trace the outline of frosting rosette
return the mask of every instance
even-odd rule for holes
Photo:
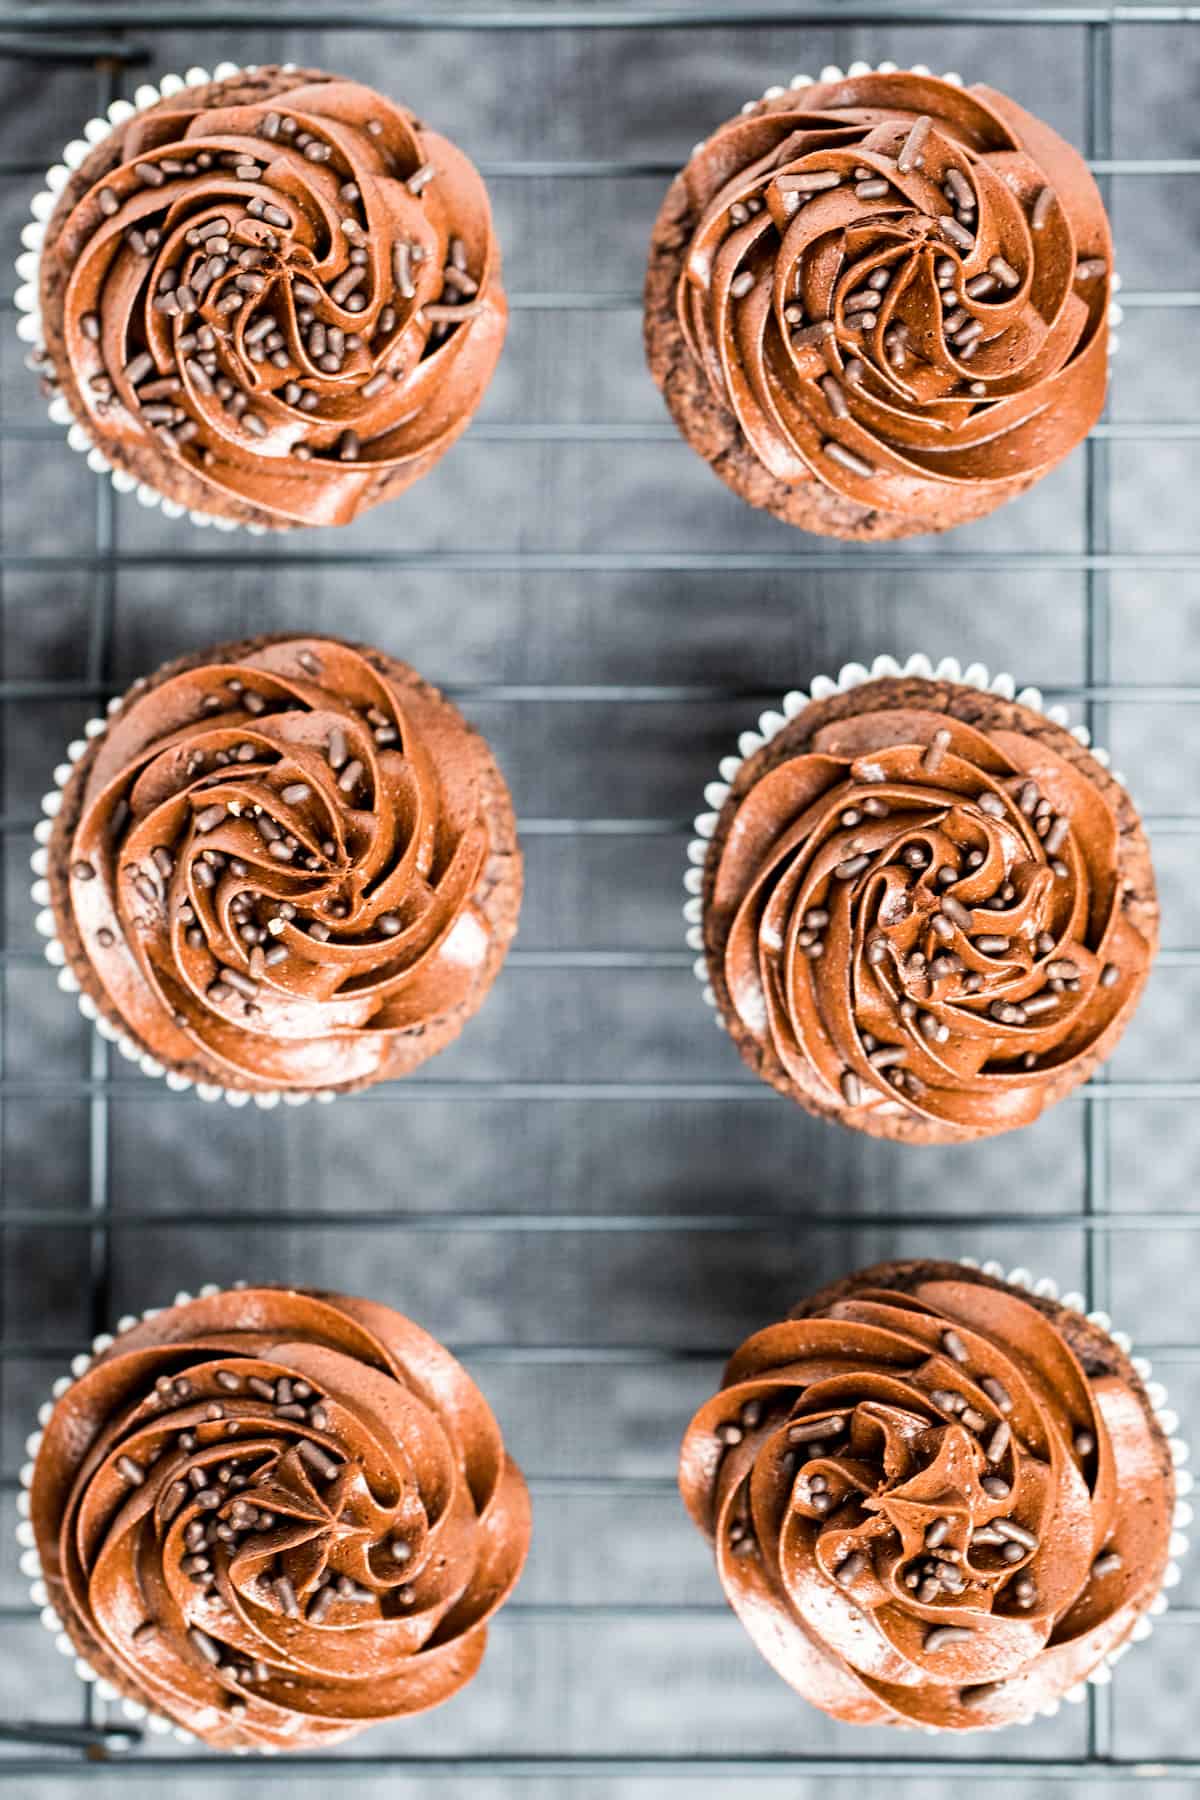
[[[475,1675],[486,1648],[487,1622],[518,1580],[531,1535],[527,1490],[482,1396],[459,1363],[416,1325],[384,1305],[339,1295],[262,1288],[217,1292],[153,1313],[120,1335],[55,1404],[32,1470],[31,1517],[50,1605],[88,1666],[128,1696],[219,1748],[310,1749],[338,1741],[376,1722],[426,1710],[450,1698]]]
[[[172,500],[248,523],[277,527],[343,524],[423,475],[466,426],[488,385],[502,346],[507,317],[487,192],[471,161],[410,111],[358,83],[315,72],[259,69],[167,93],[100,143],[69,181],[47,231],[40,263],[42,316],[50,357],[75,414],[106,458]]]
[[[1169,1449],[1129,1360],[1098,1327],[1054,1303],[946,1262],[874,1268],[822,1293],[791,1317],[752,1336],[733,1354],[721,1392],[699,1410],[683,1442],[680,1487],[696,1524],[713,1539],[724,1592],[762,1655],[804,1698],[845,1722],[964,1730],[1024,1720],[1053,1705],[1123,1645],[1160,1590],[1168,1560],[1175,1487]]]
[[[1127,796],[1066,730],[1003,698],[932,680],[877,681],[806,709],[771,745],[744,765],[722,810],[708,862],[704,939],[713,986],[736,1039],[753,1066],[793,1098],[864,1129],[948,1141],[1027,1125],[1107,1054],[1142,990],[1157,940],[1157,918],[1147,852]]]
[[[736,427],[742,450],[769,485],[747,496],[788,516],[790,498],[828,489],[826,510],[792,520],[846,535],[896,536],[946,527],[988,511],[1049,470],[1085,435],[1102,411],[1106,384],[1112,238],[1100,195],[1080,155],[1050,128],[987,86],[963,87],[925,74],[896,71],[865,73],[779,92],[723,126],[693,153],[659,225],[674,227],[675,320],[693,374]],[[703,450],[727,478],[735,474],[719,432]]]
[[[170,667],[135,687],[77,765],[64,791],[50,841],[50,888],[55,926],[85,993],[162,1068],[241,1091],[311,1093],[403,1074],[449,1041],[487,993],[515,929],[522,870],[508,792],[486,746],[450,704],[409,669],[378,653],[321,637],[297,637],[226,646]]]

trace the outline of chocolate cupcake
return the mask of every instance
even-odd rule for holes
[[[1105,402],[1112,270],[1111,234],[1101,198],[1081,156],[1054,131],[1003,94],[957,77],[860,64],[774,87],[699,145],[668,191],[653,232],[646,288],[645,335],[650,368],[684,437],[740,497],[807,531],[844,538],[887,539],[943,530],[989,513],[1046,474],[1089,432]]]
[[[99,1030],[147,1072],[209,1100],[295,1103],[405,1075],[448,1044],[483,1002],[516,930],[523,870],[509,792],[486,744],[444,697],[408,667],[377,651],[314,636],[257,639],[186,657],[138,683],[72,746],[43,805],[34,892],[49,959]]]
[[[487,1620],[509,1597],[523,1566],[531,1533],[527,1490],[482,1396],[461,1365],[420,1327],[378,1302],[302,1290],[212,1287],[118,1326],[56,1386],[22,1474],[22,1567],[33,1573],[35,1599],[82,1677],[136,1718],[225,1750],[317,1750],[380,1723],[440,1706],[473,1678],[487,1647]]]
[[[713,1541],[724,1593],[763,1656],[805,1699],[846,1723],[961,1731],[1023,1722],[1082,1696],[1133,1642],[1148,1635],[1181,1571],[1170,1559],[1188,1547],[1177,1529],[1191,1518],[1173,1462],[1187,1456],[1158,1383],[1153,1399],[1105,1314],[1081,1315],[1082,1300],[1017,1270],[1008,1278],[947,1261],[882,1264],[831,1286],[743,1343],[727,1366],[722,1391],[699,1410],[683,1441],[679,1485],[694,1522]]]
[[[843,669],[836,683],[821,677],[762,716],[704,793],[711,810],[697,817],[685,910],[705,992],[754,1073],[815,1114],[875,1135],[921,1144],[962,1142],[1025,1126],[1086,1079],[1111,1051],[1139,1002],[1158,943],[1159,916],[1150,852],[1135,806],[1082,726],[1068,731],[1061,708],[1044,714],[1042,695],[983,668],[913,656],[903,668],[889,656]]]
[[[35,203],[20,269],[22,330],[54,392],[50,415],[71,426],[70,441],[121,488],[198,522],[266,529],[345,524],[426,474],[471,421],[492,376],[505,335],[507,311],[486,189],[469,159],[409,110],[357,82],[291,66],[242,69],[226,64],[141,88],[67,147]]]

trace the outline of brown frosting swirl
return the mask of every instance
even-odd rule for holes
[[[402,665],[333,639],[300,637],[223,648],[131,693],[74,778],[55,829],[61,873],[56,909],[70,949],[78,948],[120,1021],[160,1062],[239,1089],[307,1091],[354,1085],[402,1072],[436,1048],[432,1027],[474,1008],[499,965],[515,925],[520,863],[514,842],[496,841],[512,824],[507,793],[484,745],[442,697]]]
[[[728,1599],[766,1660],[807,1700],[846,1722],[967,1729],[1024,1720],[1074,1686],[1125,1640],[1161,1585],[1167,1561],[1174,1495],[1170,1461],[1135,1379],[1110,1341],[1078,1317],[1075,1346],[1063,1332],[1064,1310],[947,1263],[883,1267],[854,1277],[747,1340],[734,1355],[721,1392],[698,1412],[684,1440],[680,1469],[682,1495],[697,1525],[715,1541],[718,1569]]]
[[[683,175],[695,224],[678,287],[678,317],[686,339],[713,392],[735,415],[748,444],[773,478],[792,485],[815,479],[866,507],[914,517],[916,530],[955,521],[946,512],[988,510],[977,492],[1043,474],[1086,434],[1103,409],[1112,243],[1102,201],[1081,157],[1053,131],[1002,94],[980,85],[965,89],[924,74],[866,73],[789,92],[726,124],[695,152]]]
[[[220,1748],[313,1748],[341,1740],[375,1722],[429,1709],[452,1696],[476,1673],[486,1646],[486,1620],[507,1599],[521,1572],[531,1531],[527,1490],[481,1394],[457,1361],[422,1330],[385,1305],[344,1296],[261,1288],[211,1294],[155,1313],[119,1336],[56,1404],[33,1467],[31,1518],[51,1604],[87,1662],[126,1693]]]
[[[1000,1132],[1029,1122],[1110,1043],[1141,992],[1154,948],[1126,911],[1118,818],[1096,778],[1104,774],[1061,732],[1076,761],[1051,744],[1055,729],[1017,706],[1004,708],[1013,725],[963,720],[937,708],[938,686],[884,681],[856,691],[851,712],[819,725],[796,754],[769,753],[728,802],[727,825],[713,852],[709,952],[738,1032],[778,1066],[779,1085],[819,1110],[836,1109],[857,1125],[902,1111],[949,1134]]]
[[[216,511],[244,502],[269,525],[340,524],[419,477],[465,427],[489,383],[503,342],[507,312],[486,189],[468,158],[409,111],[356,82],[319,74],[263,70],[167,97],[120,129],[118,166],[105,166],[80,188],[42,264],[46,314],[61,305],[63,342],[85,424],[109,455],[140,473],[144,455],[209,488]]]

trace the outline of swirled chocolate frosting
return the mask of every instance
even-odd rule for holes
[[[514,931],[521,876],[507,793],[484,745],[449,704],[401,664],[327,638],[290,638],[217,650],[132,693],[74,776],[51,844],[60,872],[55,908],[70,952],[78,949],[116,1019],[162,1064],[237,1088],[302,1091],[354,1085],[401,1073],[431,1050],[436,1029],[462,1018],[480,1002]]]
[[[730,799],[717,843],[706,939],[736,1032],[769,1062],[780,1086],[813,1106],[864,1123],[901,1113],[948,1136],[998,1132],[1027,1123],[1104,1049],[1140,995],[1154,947],[1126,910],[1120,824],[1109,798],[1118,791],[1066,735],[1022,708],[979,701],[974,725],[939,708],[937,684],[881,681],[855,691],[844,712],[805,736],[803,750],[769,756]]]
[[[678,284],[678,317],[692,355],[760,463],[783,485],[818,481],[861,506],[910,518],[914,529],[938,528],[985,509],[1053,465],[1084,436],[1103,409],[1112,242],[1101,199],[1081,157],[1047,126],[987,86],[958,87],[924,74],[864,74],[787,93],[726,124],[695,152],[683,175],[695,223]]]
[[[1026,1719],[1080,1681],[1125,1640],[1161,1585],[1168,1554],[1174,1487],[1168,1452],[1134,1376],[1109,1340],[1076,1316],[1075,1345],[1064,1334],[1062,1309],[943,1263],[873,1269],[816,1298],[796,1315],[749,1338],[733,1356],[722,1392],[700,1409],[684,1440],[679,1480],[694,1521],[715,1541],[718,1569],[727,1597],[763,1656],[807,1700],[846,1722],[968,1729]]]
[[[505,333],[506,308],[486,189],[468,158],[407,110],[354,81],[276,68],[172,94],[119,129],[118,136],[95,152],[69,192],[70,208],[42,255],[44,314],[58,317],[83,421],[105,452],[157,483],[173,474],[202,482],[216,511],[243,510],[271,525],[341,524],[422,474],[469,422],[492,375]]]
[[[59,1400],[45,1430],[32,1477],[32,1519],[50,1602],[86,1661],[129,1695],[218,1747],[315,1748],[342,1739],[378,1721],[422,1711],[449,1698],[475,1675],[486,1647],[486,1622],[515,1586],[527,1551],[531,1523],[526,1488],[481,1394],[456,1360],[416,1325],[381,1304],[332,1294],[250,1289],[212,1294],[156,1313],[123,1334]]]

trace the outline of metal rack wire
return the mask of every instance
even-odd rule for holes
[[[1058,575],[1082,582],[1084,679],[1052,691],[1079,706],[1098,741],[1109,740],[1113,706],[1177,707],[1189,725],[1200,684],[1119,681],[1112,648],[1112,581],[1127,574],[1196,574],[1200,551],[1114,549],[1109,508],[1112,446],[1200,440],[1200,419],[1105,421],[1085,447],[1081,535],[1075,547],[867,549],[792,544],[707,551],[685,547],[450,549],[207,542],[184,532],[163,549],[124,546],[112,489],[97,483],[91,546],[58,551],[0,546],[0,584],[20,575],[88,576],[89,614],[82,675],[0,675],[0,710],[100,701],[114,676],[114,626],[123,584],[134,576],[222,568],[273,575],[355,568],[367,575],[634,575],[818,576],[868,570],[919,580],[927,573]],[[1127,25],[1200,26],[1200,6],[937,4],[937,0],[781,6],[680,0],[680,4],[470,11],[276,6],[271,23],[278,31],[516,33],[635,31],[692,33],[727,26],[962,26],[1080,36],[1084,67],[1063,74],[1084,84],[1086,154],[1106,194],[1116,178],[1200,176],[1200,156],[1114,156],[1114,32]],[[607,1754],[380,1754],[360,1740],[344,1756],[355,1770],[423,1782],[460,1777],[570,1785],[588,1777],[654,1786],[676,1778],[737,1783],[774,1777],[928,1779],[955,1773],[1017,1781],[1200,1778],[1200,1753],[1136,1762],[1117,1753],[1112,1686],[1090,1689],[1086,1736],[1076,1754],[1021,1755],[990,1739],[964,1756],[856,1754],[853,1734],[840,1734],[836,1753],[634,1754],[617,1742]],[[0,1110],[51,1100],[81,1105],[87,1114],[86,1175],[53,1214],[10,1193],[0,1215],[0,1245],[19,1234],[84,1244],[90,1335],[111,1323],[117,1232],[218,1233],[230,1220],[229,1205],[117,1205],[112,1182],[114,1108],[134,1105],[177,1110],[179,1132],[195,1122],[193,1100],[124,1073],[96,1037],[85,1069],[0,1066]],[[807,1223],[838,1235],[894,1231],[942,1233],[950,1220],[1025,1246],[1078,1233],[1091,1306],[1109,1309],[1115,1255],[1140,1233],[1198,1230],[1200,1210],[1119,1206],[1113,1176],[1114,1134],[1147,1103],[1184,1105],[1200,1097],[1200,1079],[1099,1077],[1068,1105],[1083,1137],[1079,1205],[1033,1211],[1014,1205],[958,1218],[937,1207],[824,1212]],[[575,1239],[580,1256],[596,1237],[624,1234],[662,1248],[706,1234],[765,1239],[790,1222],[769,1208],[579,1207],[541,1199],[520,1207],[288,1208],[287,1229],[412,1238]],[[12,4],[0,22],[0,58],[19,57],[37,75],[64,65],[95,68],[94,104],[101,111],[147,66],[158,68],[157,33],[190,31],[198,57],[227,55],[227,31],[258,24],[247,7]],[[724,1075],[677,1073],[603,1080],[432,1077],[359,1095],[344,1105],[500,1107],[522,1119],[545,1106],[779,1107],[771,1093],[724,1064]],[[81,1716],[0,1722],[0,1781],[80,1787],[118,1762],[122,1777],[183,1782],[190,1771],[211,1794],[233,1762],[190,1750],[138,1756],[139,1732],[85,1693]],[[448,688],[466,706],[762,706],[775,694],[737,681],[557,682],[450,681]],[[729,1343],[523,1342],[513,1335],[453,1346],[485,1379],[493,1369],[696,1370],[700,1394]],[[677,1623],[724,1617],[719,1602],[528,1601],[517,1596],[503,1627],[526,1636],[562,1625]],[[668,421],[481,420],[471,441],[513,446],[674,444]],[[691,953],[641,942],[632,946],[518,948],[511,960],[513,982],[525,972],[575,975],[687,972]],[[523,816],[524,839],[550,847],[590,839],[678,843],[681,863],[686,817]],[[571,182],[670,176],[678,162],[650,159],[479,159],[486,178]],[[671,1500],[670,1475],[534,1472],[534,1500]],[[514,312],[630,312],[641,305],[635,292],[522,288],[517,280]],[[0,1391],[22,1364],[73,1355],[81,1343],[30,1341],[9,1328],[0,1292]],[[0,442],[25,445],[31,457],[62,455],[56,430],[33,420],[27,394],[5,404]],[[1200,291],[1179,287],[1125,292],[1123,305],[1140,310],[1200,308]],[[1148,814],[1156,841],[1200,834],[1200,810]],[[0,815],[0,851],[20,869],[32,817]],[[9,1005],[12,978],[40,961],[36,949],[6,941],[0,949],[0,976]],[[255,1766],[256,1780],[331,1773],[329,1756]],[[1200,1341],[1152,1344],[1151,1353],[1185,1369],[1200,1365]],[[8,1629],[32,1622],[35,1608],[0,1604],[0,1682]],[[281,1216],[272,1206],[238,1206],[238,1227],[269,1230]],[[1200,945],[1169,947],[1162,965],[1185,972],[1200,967]],[[0,181],[38,174],[37,158],[0,158]],[[1171,1611],[1171,1631],[1200,1632],[1200,1606]],[[6,1467],[0,1494],[17,1485]]]

